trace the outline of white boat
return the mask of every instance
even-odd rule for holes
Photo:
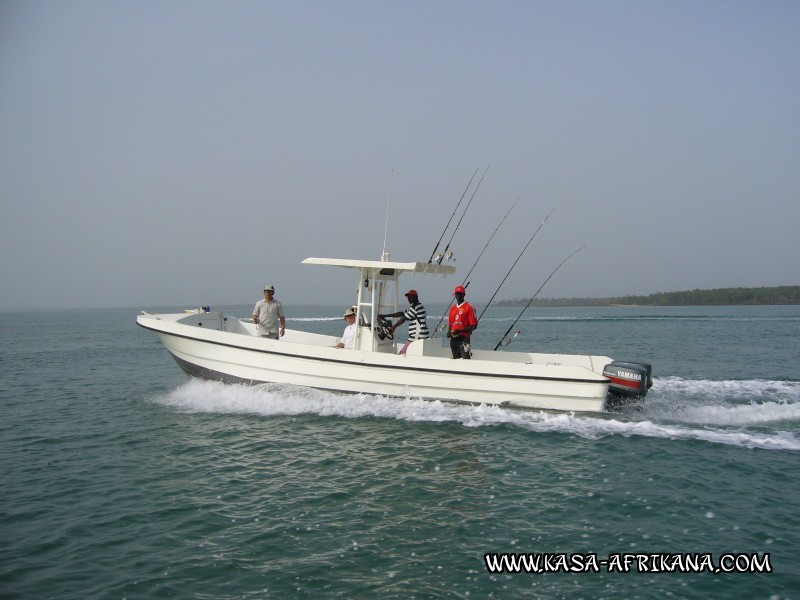
[[[267,382],[298,385],[347,393],[360,393],[403,398],[421,398],[532,409],[575,411],[603,411],[614,394],[643,397],[652,383],[649,365],[638,363],[617,363],[607,356],[575,355],[479,350],[472,349],[472,360],[452,359],[448,341],[440,338],[412,341],[405,354],[399,354],[400,345],[390,335],[377,315],[399,311],[399,279],[402,274],[453,275],[455,267],[433,263],[307,258],[305,264],[341,267],[354,271],[358,281],[356,334],[353,350],[336,348],[339,337],[288,329],[280,340],[257,337],[255,324],[248,319],[230,318],[209,309],[171,314],[152,314],[143,311],[137,318],[137,324],[156,333],[182,369],[193,376],[233,383],[259,384]]]

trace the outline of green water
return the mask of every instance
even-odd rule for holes
[[[0,427],[0,598],[798,598],[800,575],[794,559],[800,544],[800,370],[800,307],[715,307],[668,309],[540,309],[521,322],[511,348],[598,353],[653,361],[656,381],[646,406],[600,415],[527,412],[365,396],[346,396],[287,386],[242,387],[187,380],[153,335],[135,326],[135,310],[0,313],[3,417]],[[620,553],[742,553],[769,557],[772,573],[490,573],[483,562],[486,553],[593,553],[601,558]],[[288,326],[333,333],[342,328],[338,307],[293,309]],[[481,322],[482,343],[492,347],[518,311],[507,310]]]

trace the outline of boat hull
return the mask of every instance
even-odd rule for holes
[[[281,383],[349,393],[361,393],[395,397],[408,397],[536,409],[595,412],[604,410],[610,381],[600,373],[610,359],[605,357],[476,352],[475,360],[453,360],[437,340],[413,343],[406,356],[393,353],[335,349],[336,337],[287,330],[286,336],[279,341],[223,330],[226,326],[222,315],[208,316],[205,328],[181,322],[180,315],[141,315],[137,320],[139,325],[155,332],[181,368],[191,376],[233,383]],[[218,329],[208,326],[208,322],[220,324]],[[537,363],[536,356],[546,357]]]

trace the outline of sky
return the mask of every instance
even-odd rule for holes
[[[453,288],[474,264],[468,296],[471,301],[531,297],[566,256],[585,246],[550,278],[539,298],[598,297],[702,289],[800,284],[800,3],[792,0],[418,1],[0,0],[0,309],[227,305],[255,303],[265,283],[276,286],[276,298],[288,305],[350,304],[356,285],[350,271],[300,264],[305,257],[379,259],[384,247],[393,261],[427,261],[440,237],[454,252],[455,278],[405,278],[400,285],[417,288],[424,303],[449,302]],[[552,209],[552,213],[523,254],[526,243]],[[504,214],[519,200],[489,244]]]

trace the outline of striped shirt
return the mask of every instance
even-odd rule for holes
[[[430,335],[427,324],[427,315],[425,307],[418,301],[409,306],[403,313],[404,318],[409,322],[409,333],[408,340],[427,339]]]

